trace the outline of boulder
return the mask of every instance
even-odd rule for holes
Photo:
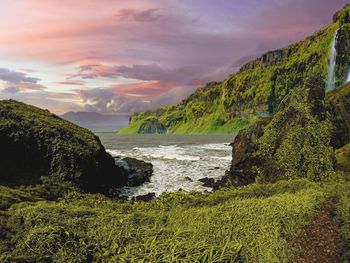
[[[132,201],[141,202],[147,202],[152,200],[155,199],[156,196],[155,193],[151,192],[153,193],[149,193],[144,195],[140,195],[132,198]]]
[[[141,160],[138,160],[134,158],[126,157],[127,158],[120,159],[116,159],[115,163],[119,167],[125,170],[128,175],[127,185],[133,187],[141,185],[146,182],[149,182],[151,175],[152,177],[153,171],[153,165],[150,163],[145,162]]]
[[[151,119],[146,119],[141,125],[138,131],[138,133],[143,134],[165,134],[167,133],[167,129],[166,128],[158,119],[154,118],[149,118]]]

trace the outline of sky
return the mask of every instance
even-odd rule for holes
[[[109,114],[129,115],[134,112],[146,110],[181,101],[207,82],[222,80],[235,71],[246,62],[257,57],[267,51],[277,49],[302,39],[331,22],[333,14],[348,2],[341,0],[167,0],[0,0],[1,15],[0,46],[0,99],[14,99],[62,114],[69,111],[91,111]]]

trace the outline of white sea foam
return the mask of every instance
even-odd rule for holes
[[[173,145],[169,146],[149,147],[138,147],[132,148],[136,151],[138,151],[141,153],[145,156],[151,158],[160,159],[177,160],[182,161],[196,161],[200,160],[200,156],[194,156],[186,154],[184,148],[176,146],[177,145]]]
[[[211,189],[203,186],[199,179],[206,177],[217,179],[223,176],[225,172],[229,167],[231,159],[231,147],[226,143],[204,143],[206,144],[172,145],[163,145],[147,147],[135,147],[125,148],[118,150],[108,148],[108,152],[114,156],[131,157],[143,160],[152,163],[154,172],[149,182],[137,187],[124,187],[121,192],[129,197],[133,196],[142,195],[153,192],[158,196],[164,192],[172,192],[181,189],[185,191],[210,191]]]

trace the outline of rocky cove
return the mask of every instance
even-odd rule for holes
[[[334,15],[333,22],[306,39],[283,49],[269,52],[249,63],[222,82],[211,82],[181,102],[132,116],[129,126],[117,133],[108,131],[92,131],[80,127],[46,110],[13,100],[0,100],[0,262],[8,263],[63,262],[160,262],[350,262],[350,111],[349,54],[350,5],[346,5],[341,11]]]

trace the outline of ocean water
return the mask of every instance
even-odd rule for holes
[[[152,163],[154,172],[149,182],[137,187],[123,187],[122,194],[129,197],[146,194],[152,192],[158,196],[163,192],[172,192],[181,189],[187,191],[211,191],[211,189],[205,187],[198,180],[205,177],[208,177],[217,179],[223,176],[225,172],[229,167],[231,159],[231,148],[228,144],[234,140],[234,135],[118,135],[112,132],[95,132],[100,138],[107,151],[114,157],[132,157]]]

